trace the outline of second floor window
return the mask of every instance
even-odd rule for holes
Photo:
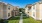
[[[30,6],[29,5],[28,10],[31,10],[32,6]]]
[[[33,7],[33,11],[35,8],[36,7]]]
[[[8,8],[10,11],[10,6]]]
[[[35,9],[35,6],[32,8]]]
[[[32,8],[35,9],[35,8],[36,7]]]

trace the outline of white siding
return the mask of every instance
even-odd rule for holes
[[[40,21],[42,18],[42,4],[40,4]]]
[[[36,18],[36,6],[35,4],[32,8],[32,16],[35,20]],[[33,8],[34,8],[34,9],[33,10]]]

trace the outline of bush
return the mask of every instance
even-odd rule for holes
[[[1,18],[0,23],[4,23],[4,20],[2,19]]]

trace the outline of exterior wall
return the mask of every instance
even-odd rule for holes
[[[4,18],[3,17],[3,5],[0,1],[0,19]]]
[[[32,13],[36,16],[33,16],[34,19],[36,19],[36,20],[42,20],[40,19],[40,4],[39,3],[36,3],[33,8],[36,8],[32,10],[33,12]],[[34,11],[33,11],[34,10]],[[33,12],[34,12],[34,13]],[[34,14],[35,13],[35,14]]]
[[[0,2],[0,19],[7,19],[11,17],[12,16],[11,11],[13,11],[14,6],[10,5],[10,4],[6,4],[2,2]],[[10,16],[8,18],[8,13],[10,13]],[[10,6],[10,10],[8,9],[9,7]]]
[[[5,3],[0,2],[0,19],[6,19],[7,17],[7,9]]]
[[[7,17],[7,5],[5,4],[3,4],[3,19],[6,19]]]
[[[13,6],[9,4],[7,6],[7,18],[13,17],[12,16]],[[8,16],[8,13],[10,13],[10,16]],[[8,9],[9,7],[10,9],[11,10]]]
[[[28,17],[28,15],[31,16],[32,16],[32,7],[31,7],[30,11],[28,7],[29,7],[28,5],[25,9],[25,15],[26,13]]]
[[[11,6],[10,11],[11,9],[10,13],[11,11],[11,16],[13,16],[14,12],[13,13],[14,6]]]
[[[28,12],[29,16],[32,16],[32,9],[28,10],[29,14]]]
[[[25,8],[25,15],[26,13],[28,17],[28,15],[31,16],[32,16],[32,6],[30,10],[27,9],[29,9],[28,6]]]
[[[40,20],[42,20],[42,4],[40,4]]]
[[[40,20],[40,7],[38,2],[36,5],[36,19],[39,20]]]
[[[11,12],[10,11],[12,10],[8,9],[9,7],[10,9],[10,5],[8,3],[7,8],[7,19],[11,17]],[[8,16],[8,14],[9,12],[10,14],[10,16]]]
[[[32,17],[37,20],[40,20],[40,10],[39,3],[37,3],[33,5],[32,10]]]
[[[36,4],[32,6],[32,16],[35,20],[36,19]]]

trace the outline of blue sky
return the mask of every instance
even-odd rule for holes
[[[14,6],[20,6],[18,7],[23,8],[27,5],[25,4],[32,4],[39,1],[40,0],[0,0],[1,1],[6,2],[4,3],[8,3]]]

